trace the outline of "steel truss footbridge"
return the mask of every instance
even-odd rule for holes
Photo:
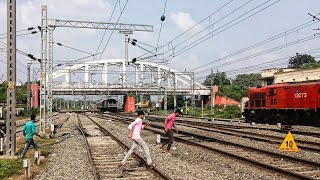
[[[206,87],[199,83],[194,81],[194,74],[191,72],[179,72],[166,66],[150,62],[137,62],[126,65],[125,59],[109,59],[105,60],[98,60],[90,62],[85,62],[63,68],[53,72],[52,95],[119,95],[138,94],[161,95],[188,95],[192,96],[197,95],[210,95],[210,88]],[[100,76],[93,81],[92,74]],[[82,79],[82,81],[72,81],[73,78]],[[76,73],[80,73],[82,77],[75,77]]]

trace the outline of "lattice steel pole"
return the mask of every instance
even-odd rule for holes
[[[7,84],[7,109],[6,132],[6,155],[10,156],[14,156],[16,148],[16,115],[16,0],[8,0],[7,3]]]
[[[30,70],[32,62],[31,60],[28,60],[27,65],[27,108],[30,109],[31,109],[31,93],[30,95],[31,91],[31,87],[30,78],[31,80],[30,75],[31,77],[30,73],[31,69]]]
[[[165,88],[164,101],[164,109],[166,115],[167,113],[167,96],[168,82],[168,75],[169,74],[165,73],[164,88]]]
[[[41,8],[41,63],[40,67],[41,71],[40,86],[40,133],[45,133],[46,119],[46,93],[47,95],[46,88],[46,71],[47,51],[47,7],[46,5],[42,5]]]
[[[53,72],[53,33],[54,29],[53,27],[49,27],[48,30],[48,121],[50,125],[53,123],[52,120],[52,111],[53,105],[52,98],[53,100],[52,94],[52,90]]]
[[[174,110],[178,109],[177,108],[177,103],[176,88],[177,82],[176,73],[173,73],[173,77],[174,89]]]
[[[190,82],[191,86],[191,92],[192,96],[191,94],[192,104],[192,109],[196,108],[195,107],[195,99],[194,84],[194,72],[191,72],[190,75],[191,79],[190,77],[191,81],[191,84]]]

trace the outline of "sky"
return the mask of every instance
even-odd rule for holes
[[[48,19],[81,20],[107,22],[110,18],[115,5],[115,10],[110,22],[116,22],[122,9],[124,9],[119,22],[124,23],[154,25],[154,32],[134,32],[130,37],[151,46],[138,44],[151,51],[158,44],[158,54],[167,53],[158,56],[160,60],[145,60],[155,62],[162,62],[164,58],[168,60],[166,65],[179,71],[193,71],[197,80],[201,83],[211,71],[227,72],[229,78],[234,78],[237,74],[258,72],[262,69],[267,68],[285,66],[286,60],[298,53],[308,52],[314,49],[320,48],[320,40],[313,29],[320,28],[320,23],[312,20],[308,13],[319,15],[320,0],[258,0],[191,0],[187,1],[177,0],[168,0],[165,8],[165,0],[151,1],[147,0],[88,0],[17,0],[17,30],[24,30],[30,27],[36,27],[40,25],[40,9],[43,4],[48,6]],[[54,41],[70,47],[79,49],[93,54],[102,50],[102,48],[98,49],[104,30],[61,28],[57,28],[54,32]],[[101,59],[124,58],[124,35],[114,31],[109,43]],[[40,58],[40,33],[17,37],[17,48]],[[86,56],[87,54],[54,45],[54,65]],[[0,41],[5,42],[6,25],[7,0],[0,0]],[[18,55],[17,71],[17,81],[26,82],[26,65],[28,58],[24,56]],[[129,59],[146,54],[145,50],[129,45]],[[253,48],[247,48],[257,43],[282,33],[286,34],[268,43]],[[6,74],[6,65],[2,62],[7,60],[0,54],[0,79],[2,74]],[[288,31],[293,28],[309,22],[314,24],[299,30]],[[112,32],[108,30],[102,44],[103,48]],[[161,23],[160,17],[164,13],[165,17],[159,38]],[[230,54],[246,48],[243,52],[231,56]],[[236,22],[252,14],[252,16],[238,23]],[[319,52],[311,51],[315,57],[319,56]],[[31,68],[39,68],[39,64],[34,64]],[[184,32],[198,23],[199,24],[185,33]],[[0,49],[1,54],[5,55],[4,51]],[[208,40],[200,42],[203,38]],[[85,59],[86,62],[93,59]],[[238,24],[231,26],[234,22]],[[272,61],[271,65],[266,63]],[[17,32],[21,34],[26,32]]]

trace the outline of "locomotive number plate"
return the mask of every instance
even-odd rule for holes
[[[297,93],[293,95],[296,97],[294,98],[307,98],[307,93]]]

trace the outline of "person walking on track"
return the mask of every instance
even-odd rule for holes
[[[132,138],[132,144],[130,149],[127,153],[124,158],[119,165],[119,167],[125,166],[124,165],[129,157],[134,151],[138,145],[142,147],[144,150],[147,161],[147,165],[150,166],[154,165],[153,164],[150,154],[148,146],[143,140],[141,137],[141,131],[144,127],[148,125],[148,123],[147,122],[144,126],[143,124],[143,120],[145,115],[143,111],[138,111],[138,116],[135,120],[135,121],[131,123],[128,127],[129,129],[129,134],[128,136],[131,140]]]
[[[169,139],[160,144],[160,148],[164,150],[166,153],[167,155],[171,156],[170,149],[172,144],[174,140],[174,138],[173,134],[175,130],[177,134],[178,132],[178,131],[174,123],[176,119],[176,117],[178,117],[182,115],[182,113],[180,109],[177,109],[176,111],[168,116],[165,121],[164,128],[164,129],[166,133],[169,138]],[[167,146],[166,150],[163,149],[166,144]]]
[[[27,122],[22,131],[24,136],[25,136],[26,140],[26,145],[22,152],[20,156],[20,158],[24,158],[24,157],[31,145],[33,146],[36,151],[38,148],[38,147],[35,143],[33,139],[34,134],[35,135],[39,137],[41,136],[37,133],[35,125],[35,121],[36,115],[31,115],[31,120],[28,122]]]

